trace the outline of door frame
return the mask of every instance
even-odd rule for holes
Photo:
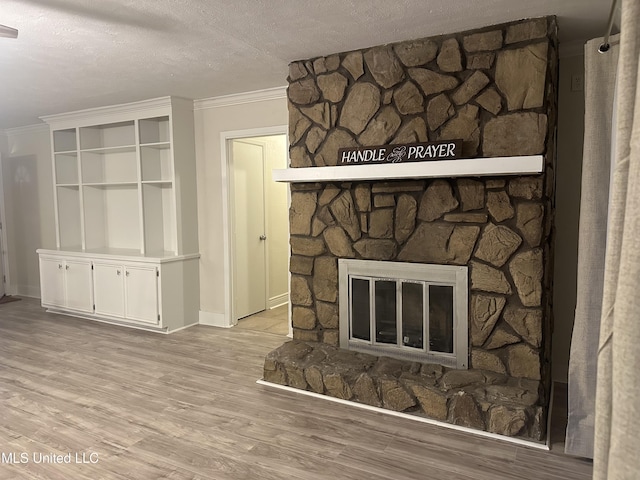
[[[4,193],[4,181],[3,172],[4,164],[1,152],[0,155],[0,221],[2,228],[0,228],[0,282],[3,282],[2,275],[4,275],[4,286],[3,290],[5,295],[10,295],[14,294],[10,279],[8,249],[8,239],[6,229],[7,227],[5,206],[6,200]]]
[[[236,325],[235,314],[233,302],[234,268],[235,249],[232,236],[233,194],[233,168],[229,145],[231,140],[274,135],[286,135],[288,145],[288,125],[278,125],[276,126],[220,132],[220,139],[221,154],[222,200],[223,255],[224,299],[225,306],[224,321],[224,327],[231,327]],[[291,319],[289,311],[289,332],[292,333]]]

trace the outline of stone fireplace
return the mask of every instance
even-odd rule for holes
[[[491,157],[544,155],[542,171],[537,175],[449,176],[403,180],[347,180],[291,182],[290,236],[293,339],[266,356],[263,376],[267,381],[491,432],[539,440],[544,436],[549,395],[551,314],[557,62],[556,19],[542,18],[500,25],[474,31],[398,43],[291,63],[289,72],[290,156],[292,168],[319,168],[336,165],[340,148],[463,139],[463,157],[482,162]],[[465,367],[444,362],[394,358],[386,354],[340,349],[344,311],[339,310],[344,293],[339,288],[339,259],[378,261],[382,267],[376,278],[385,279],[388,262],[467,267],[468,323]]]

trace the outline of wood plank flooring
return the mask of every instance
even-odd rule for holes
[[[288,313],[288,305],[283,305],[273,309],[263,311],[239,320],[235,328],[255,331],[259,331],[283,335],[287,335],[289,332]]]
[[[547,452],[479,437],[258,385],[265,354],[288,340],[285,336],[239,328],[226,329],[198,326],[167,336],[45,313],[33,299],[0,306],[0,453],[4,454],[0,468],[0,479],[138,479],[224,479],[333,479],[492,479],[551,479],[578,480],[591,478],[592,463],[563,455],[560,448]],[[72,463],[36,463],[39,454],[64,454],[71,453]],[[11,451],[19,460],[21,452],[29,455],[29,463],[8,463]],[[90,457],[98,463],[75,463],[75,453],[89,461]]]

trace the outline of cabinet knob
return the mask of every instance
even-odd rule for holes
[[[129,276],[130,272],[128,271],[126,271],[125,274],[127,277]]]
[[[121,270],[117,270],[117,274],[118,276],[121,275]]]
[[[61,269],[62,269],[62,264],[58,264],[58,268]]]
[[[267,239],[266,235],[260,235],[259,239],[263,241]]]
[[[69,265],[66,265],[65,268],[67,271],[69,269]]]

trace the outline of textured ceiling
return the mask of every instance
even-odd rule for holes
[[[290,61],[302,59],[397,41],[461,31],[509,21],[546,15],[557,15],[559,24],[561,49],[571,46],[576,52],[586,39],[604,35],[610,4],[603,0],[225,0],[2,0],[0,23],[19,29],[19,39],[0,38],[0,129],[36,124],[39,116],[170,95],[198,99],[285,85]]]

